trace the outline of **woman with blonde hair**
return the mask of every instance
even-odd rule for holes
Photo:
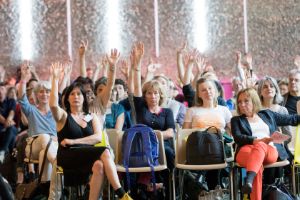
[[[263,110],[260,99],[255,89],[251,88],[247,88],[240,91],[237,96],[237,111],[239,115],[232,118],[231,121],[232,134],[238,147],[236,151],[236,162],[241,166],[246,168],[247,174],[246,180],[242,190],[243,193],[250,193],[250,198],[253,200],[260,200],[262,197],[262,179],[263,165],[271,164],[277,161],[278,155],[283,159],[287,157],[285,149],[273,144],[271,136],[274,132],[278,130],[278,126],[296,125],[300,123],[300,115],[283,115],[267,109]]]

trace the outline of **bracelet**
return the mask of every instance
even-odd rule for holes
[[[24,80],[20,80],[19,83],[22,84],[26,83],[26,81]]]

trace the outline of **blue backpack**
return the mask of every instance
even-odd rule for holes
[[[156,134],[153,129],[145,125],[141,124],[138,124],[130,128],[125,131],[122,140],[123,164],[126,169],[126,172],[128,187],[130,187],[129,172],[128,167],[151,167],[152,177],[152,182],[155,183],[154,166],[158,166],[159,150],[159,143]]]

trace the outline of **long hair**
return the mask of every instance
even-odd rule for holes
[[[69,86],[66,90],[64,100],[64,104],[67,112],[69,113],[71,112],[70,108],[70,104],[68,99],[71,93],[75,88],[79,88],[82,94],[84,99],[82,109],[85,114],[88,114],[89,112],[89,108],[87,99],[86,94],[83,89],[82,86],[82,84],[78,82],[75,82]]]
[[[261,102],[263,102],[263,98],[261,94],[263,89],[263,85],[264,85],[266,81],[268,81],[272,84],[275,89],[275,95],[273,99],[273,103],[276,104],[278,104],[282,102],[283,100],[283,98],[281,94],[280,95],[280,90],[276,80],[272,77],[268,76],[266,76],[258,82],[258,88],[257,93],[258,93],[261,100]]]

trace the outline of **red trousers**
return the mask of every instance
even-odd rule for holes
[[[250,195],[251,200],[261,200],[262,198],[262,181],[263,169],[263,165],[271,164],[277,161],[278,155],[277,149],[274,147],[267,144],[263,142],[258,142],[257,144],[253,145],[244,145],[239,151],[236,157],[236,160],[239,165],[245,168],[246,168],[246,172],[251,171],[256,173],[256,177],[254,179],[253,183],[252,192]]]

